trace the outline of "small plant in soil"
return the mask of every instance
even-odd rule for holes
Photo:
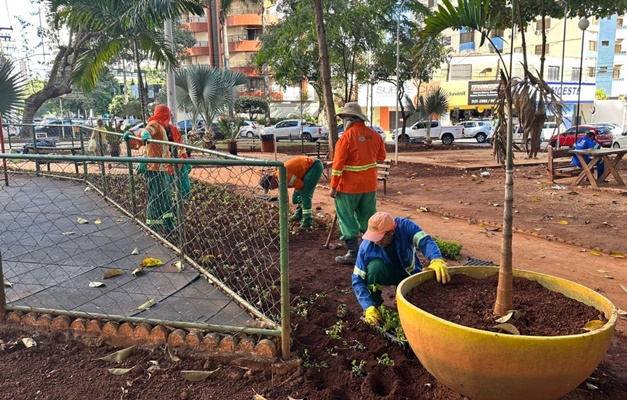
[[[346,304],[342,304],[338,305],[336,314],[339,318],[343,318],[347,315],[348,311]]]
[[[380,312],[384,323],[380,326],[383,331],[392,333],[395,335],[399,342],[405,342],[406,340],[405,334],[401,325],[399,316],[397,310],[384,306],[380,306]]]
[[[305,368],[328,368],[328,365],[326,361],[316,362],[312,359],[307,349],[305,349],[301,357],[303,361],[302,362],[302,366]]]
[[[380,364],[387,366],[394,366],[395,364],[393,359],[390,359],[389,355],[386,353],[384,353],[381,357],[377,357],[377,363]]]
[[[357,360],[352,360],[352,368],[351,370],[353,374],[354,375],[359,378],[363,378],[366,374],[364,370],[363,372],[363,369],[366,364],[367,363],[363,360],[362,360],[358,363],[357,364]]]
[[[454,241],[448,241],[444,240],[434,237],[434,240],[440,249],[443,256],[448,259],[455,260],[459,260],[461,257],[461,251],[463,247],[462,245]]]
[[[325,330],[325,333],[331,337],[331,338],[339,340],[342,338],[341,335],[342,332],[344,327],[344,321],[340,320],[337,322],[331,327]]]
[[[364,344],[357,340],[353,340],[349,343],[351,344],[347,344],[350,348],[363,352],[364,352],[368,349],[367,348]]]

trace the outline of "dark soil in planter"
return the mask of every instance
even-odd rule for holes
[[[443,285],[434,280],[426,281],[406,295],[408,301],[431,314],[441,318],[465,326],[490,331],[500,331],[494,328],[498,323],[493,312],[498,281],[498,273],[481,280],[465,275],[452,275],[451,283]],[[558,336],[585,333],[583,326],[591,320],[607,321],[601,312],[592,307],[553,291],[547,289],[535,281],[514,277],[514,308],[522,313],[516,321],[508,323],[515,325],[522,335],[541,336]]]

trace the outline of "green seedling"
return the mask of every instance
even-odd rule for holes
[[[384,322],[381,326],[381,329],[384,331],[393,333],[400,342],[406,342],[406,337],[402,328],[397,310],[384,306],[378,307]]]
[[[389,358],[389,354],[385,353],[380,357],[379,357],[376,359],[378,364],[380,364],[388,366],[394,366],[394,360]]]
[[[340,320],[338,322],[331,327],[325,330],[326,331],[324,332],[332,338],[337,340],[341,339],[341,334],[343,330],[343,322],[344,321]]]
[[[348,313],[348,309],[346,305],[344,304],[340,304],[337,309],[336,315],[340,318],[344,318],[347,314]]]
[[[363,368],[366,364],[365,360],[361,360],[358,364],[356,360],[352,360],[352,372],[356,377],[360,378],[365,376],[366,375],[364,371],[363,372]]]
[[[328,368],[328,365],[326,361],[316,362],[312,359],[307,349],[306,348],[303,352],[302,357],[302,366],[305,368],[312,368],[310,367],[319,368]]]

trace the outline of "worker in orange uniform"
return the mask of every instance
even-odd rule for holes
[[[319,159],[305,156],[301,156],[287,160],[284,164],[287,171],[287,183],[289,188],[294,188],[292,201],[296,206],[296,213],[289,219],[292,221],[302,221],[298,231],[307,231],[312,229],[313,217],[312,204],[313,194],[323,171],[323,164]],[[270,189],[274,189],[278,188],[278,170],[274,174],[261,176],[260,185],[266,192]]]
[[[336,257],[336,262],[344,264],[355,264],[358,248],[358,236],[360,232],[364,233],[368,226],[368,220],[376,211],[376,195],[378,178],[377,173],[377,162],[385,160],[386,156],[385,144],[379,133],[365,125],[366,118],[357,102],[346,103],[343,110],[337,114],[343,120],[344,132],[336,144],[332,168],[331,187],[331,196],[335,202],[336,211],[342,235],[340,239],[345,241],[348,251],[346,255]]]

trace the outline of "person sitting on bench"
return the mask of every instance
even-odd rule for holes
[[[575,150],[596,149],[600,149],[601,147],[594,139],[594,132],[588,131],[585,136],[577,141],[574,147]],[[599,179],[604,173],[604,166],[603,162],[599,162],[596,166],[597,170],[597,175]],[[574,166],[582,167],[579,159],[577,155],[573,155],[571,162]],[[583,156],[585,162],[589,163],[591,159],[589,156]]]

